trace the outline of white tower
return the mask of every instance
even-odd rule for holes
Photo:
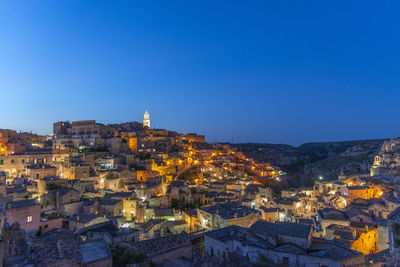
[[[148,111],[146,109],[145,115],[144,113],[143,127],[145,127],[150,128],[150,119]]]

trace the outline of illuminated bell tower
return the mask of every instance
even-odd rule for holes
[[[150,120],[148,111],[146,109],[145,115],[144,113],[143,127],[151,128],[150,127]]]

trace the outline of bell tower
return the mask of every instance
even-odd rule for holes
[[[146,111],[144,115],[143,126],[143,127],[148,128],[150,128],[150,119],[149,114],[146,108]]]

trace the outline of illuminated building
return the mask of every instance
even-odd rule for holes
[[[360,198],[364,199],[379,198],[382,196],[383,192],[378,186],[368,185],[364,185],[366,186],[354,186],[342,187],[340,190],[343,196],[348,197],[348,202],[350,202],[355,199]]]
[[[136,153],[138,150],[138,140],[136,136],[136,133],[132,132],[122,132],[121,134],[121,138],[125,139],[131,152],[132,152]]]
[[[144,113],[143,127],[146,128],[150,128],[150,119],[148,111],[146,109],[145,115]]]
[[[344,241],[349,243],[351,249],[362,253],[365,255],[378,252],[377,239],[378,241],[378,232],[376,227],[365,225],[365,228],[354,227],[350,226],[335,225],[333,224],[326,228],[326,239],[340,239]]]
[[[210,229],[208,230],[223,228],[231,225],[235,225],[245,227],[249,227],[253,224],[258,220],[260,216],[259,212],[253,209],[234,203],[227,202],[222,204],[217,204],[213,206],[207,206],[197,209],[198,215],[198,221],[200,224],[201,228]]]

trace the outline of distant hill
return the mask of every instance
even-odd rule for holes
[[[243,152],[247,156],[261,162],[268,162],[275,166],[279,167],[284,171],[288,173],[288,182],[290,187],[311,186],[319,176],[329,180],[336,179],[342,169],[347,174],[367,174],[373,162],[373,157],[377,154],[385,139],[378,140],[365,140],[334,142],[320,142],[306,143],[296,147],[283,144],[265,144],[255,143],[233,144],[232,146]]]

